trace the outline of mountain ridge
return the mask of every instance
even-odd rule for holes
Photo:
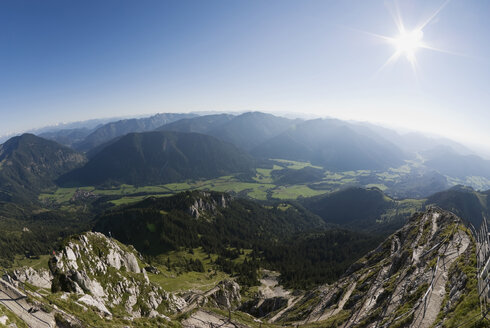
[[[85,166],[61,177],[58,181],[61,185],[98,185],[106,183],[141,185],[153,185],[179,181],[187,179],[210,178],[236,173],[250,173],[253,166],[253,160],[245,153],[234,146],[207,135],[166,131],[153,131],[155,132],[134,133],[128,134],[107,146],[94,155]]]
[[[31,197],[41,190],[56,186],[53,182],[56,178],[69,171],[82,165],[86,161],[85,156],[69,148],[52,141],[41,138],[31,134],[25,134],[20,136],[12,138],[0,146],[0,199],[13,201],[14,200],[25,201],[27,197]]]

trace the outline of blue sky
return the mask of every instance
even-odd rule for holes
[[[65,1],[33,1],[5,0],[0,3],[0,135],[55,123],[103,117],[147,114],[159,112],[260,110],[279,113],[296,112],[374,122],[426,131],[473,143],[490,144],[490,41],[489,1],[400,1],[397,6],[393,1],[227,1]],[[379,70],[395,50],[394,46],[365,32],[392,37],[399,34],[391,13],[398,7],[408,31],[446,4],[423,30],[423,43],[456,54],[420,49],[416,51],[417,67],[416,74],[409,61],[403,57]]]

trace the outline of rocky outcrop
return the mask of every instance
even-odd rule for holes
[[[11,277],[15,280],[19,281],[23,283],[28,283],[31,285],[42,288],[50,289],[51,287],[53,276],[49,270],[45,269],[38,269],[36,270],[30,267],[25,267],[16,269],[11,272]]]
[[[257,297],[243,304],[240,309],[241,310],[250,314],[258,318],[267,318],[272,319],[272,316],[276,314],[281,309],[285,310],[290,306],[291,306],[296,299],[289,291],[284,289],[279,283],[279,273],[274,271],[266,270],[262,270],[262,277],[260,280],[261,284],[258,289]]]
[[[212,215],[216,214],[218,208],[226,208],[228,204],[231,200],[230,196],[226,196],[224,194],[216,193],[200,192],[198,196],[195,198],[194,203],[189,206],[188,213],[194,217],[194,218],[199,219],[201,216]]]
[[[211,293],[207,292],[208,303],[213,306],[226,309],[235,309],[239,306],[241,302],[240,287],[235,281],[231,280],[226,280],[220,282],[212,291]]]
[[[475,289],[474,242],[471,234],[458,217],[437,208],[432,208],[425,213],[415,214],[404,227],[391,236],[376,249],[354,264],[340,280],[331,285],[325,285],[308,292],[294,304],[274,317],[274,321],[301,325],[307,323],[322,322],[327,326],[332,325],[346,327],[426,327],[441,326],[459,312],[454,310],[462,304],[478,304],[478,298],[466,287],[471,284]]]
[[[210,306],[228,310],[236,310],[241,304],[240,286],[234,280],[225,280],[220,282],[213,288],[204,293],[193,291],[188,291],[184,297],[187,304],[182,311],[184,313],[189,312],[199,307]]]
[[[270,298],[262,299],[257,299],[247,302],[239,309],[250,314],[258,318],[262,318],[271,314],[282,308],[287,307],[289,299],[284,297],[274,297]]]
[[[122,307],[129,318],[148,317],[165,317],[165,313],[180,311],[186,304],[184,300],[166,292],[158,286],[150,282],[138,253],[130,246],[126,246],[99,233],[89,232],[82,235],[76,236],[67,241],[61,252],[50,260],[50,268],[54,277],[51,288],[53,292],[61,291],[78,294],[77,303],[95,309],[101,317],[111,318],[113,314],[113,309]]]
[[[187,328],[211,328],[215,327],[226,328],[248,328],[250,327],[235,321],[231,320],[226,317],[210,311],[198,310],[190,315],[190,317],[182,321],[182,327]]]

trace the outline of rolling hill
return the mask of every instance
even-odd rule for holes
[[[225,143],[213,137],[194,133],[185,133],[165,131],[158,132],[130,133],[104,148],[92,157],[86,165],[61,177],[58,181],[62,186],[74,186],[112,184],[152,185],[180,181],[186,179],[211,178],[236,173],[251,173],[254,161],[248,155],[231,144]]]

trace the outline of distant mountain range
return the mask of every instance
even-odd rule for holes
[[[211,135],[223,140],[231,143],[247,151],[250,151],[267,140],[281,134],[300,120],[292,120],[260,112],[249,112],[237,116],[233,116],[225,114],[199,117],[177,122],[160,127],[159,130],[169,130],[185,132],[198,132]]]
[[[282,159],[312,163],[320,168],[292,171],[274,172],[273,180],[280,184],[305,184],[321,181],[325,172],[371,171],[370,181],[359,185],[374,185],[386,183],[385,191],[393,197],[424,197],[459,183],[466,184],[479,189],[488,189],[490,185],[490,161],[480,158],[464,147],[447,139],[436,139],[418,134],[399,134],[392,130],[369,124],[348,122],[334,119],[294,120],[259,112],[250,112],[239,115],[223,114],[202,115],[192,114],[164,113],[145,118],[120,120],[115,122],[90,121],[85,125],[78,123],[66,129],[44,130],[41,136],[71,147],[76,151],[57,145],[65,152],[70,151],[80,158],[84,158],[76,150],[83,152],[90,161],[84,167],[72,172],[63,171],[59,183],[66,185],[133,183],[131,184],[154,184],[179,181],[187,179],[214,177],[220,174],[251,172],[256,163],[265,163],[272,159]],[[410,162],[410,174],[400,175],[396,180],[378,179],[375,174],[390,174],[388,170],[400,168]],[[173,153],[168,153],[169,149],[157,148],[164,141],[154,139],[166,131],[167,141],[172,145]],[[3,189],[18,190],[4,177]],[[39,144],[33,144],[32,152],[40,154]],[[15,142],[14,138],[3,144],[4,148]],[[153,132],[143,137],[130,134]],[[30,190],[32,183],[25,184],[19,183]],[[53,186],[54,182],[50,180],[45,186]],[[12,177],[18,174],[8,173]]]
[[[294,160],[308,161],[316,165],[320,165],[329,170],[336,171],[363,170],[379,170],[403,165],[404,154],[400,149],[386,140],[379,138],[377,140],[369,136],[360,134],[351,128],[349,124],[338,120],[329,120],[317,119],[300,123],[295,125],[279,135],[264,142],[250,152],[256,156],[266,158],[280,158]]]
[[[478,176],[490,178],[490,160],[485,160],[478,156],[469,154],[470,155],[465,155],[459,154],[449,147],[445,146],[438,146],[428,151],[422,152],[423,156],[428,159],[423,163],[428,167],[434,169],[445,175],[453,177],[462,178],[469,176]]]
[[[164,114],[159,114],[146,118],[120,120],[120,121],[108,123],[98,128],[88,135],[81,141],[73,144],[73,146],[76,150],[83,151],[87,151],[113,139],[130,133],[151,131],[163,125],[182,119],[197,116],[194,114],[185,114],[163,113]]]

